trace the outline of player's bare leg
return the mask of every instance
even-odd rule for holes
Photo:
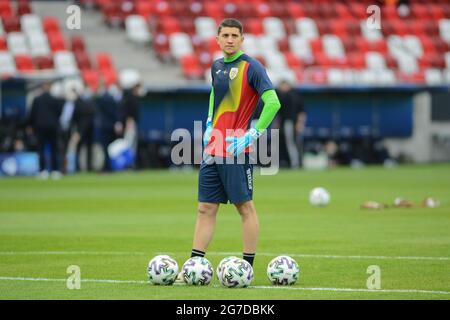
[[[241,217],[242,223],[243,246],[244,258],[246,260],[253,265],[253,261],[256,251],[259,232],[259,222],[254,204],[252,200],[244,202],[235,205]]]
[[[204,255],[209,244],[213,237],[214,232],[216,223],[216,217],[219,207],[219,203],[213,203],[199,202],[197,212],[197,218],[194,235],[193,246],[191,257],[196,256],[204,256]],[[175,282],[175,285],[185,285],[185,281],[182,269],[179,273]]]
[[[195,229],[193,244],[193,249],[201,252],[205,252],[209,244],[212,239],[214,233],[216,222],[216,217],[219,207],[219,203],[213,203],[199,202],[197,212],[197,219]]]

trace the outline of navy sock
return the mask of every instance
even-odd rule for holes
[[[255,257],[255,253],[243,253],[243,259],[250,263],[251,266],[253,266],[254,259]]]
[[[193,257],[200,256],[198,257],[203,257],[205,256],[205,252],[199,250],[193,249],[192,250],[191,254],[191,258]]]

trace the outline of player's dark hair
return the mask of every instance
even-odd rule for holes
[[[218,34],[220,34],[221,29],[224,27],[231,27],[238,28],[242,36],[243,32],[243,28],[242,24],[239,20],[232,18],[226,18],[228,19],[224,19],[220,24],[218,30]]]

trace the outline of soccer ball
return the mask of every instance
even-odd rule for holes
[[[183,276],[187,284],[192,285],[207,285],[211,282],[213,275],[213,269],[211,264],[205,257],[193,257],[189,259],[184,263],[182,271],[183,271]]]
[[[298,280],[300,272],[299,266],[295,260],[288,256],[278,256],[271,261],[268,265],[267,270],[267,275],[269,279],[272,284],[281,285],[292,285]]]
[[[312,189],[309,195],[309,200],[311,205],[320,207],[328,205],[330,201],[330,196],[329,192],[325,189],[321,187],[317,187],[313,189]]]
[[[174,283],[178,274],[178,265],[176,261],[167,255],[158,255],[151,259],[148,265],[147,271],[150,283],[157,285],[170,285]]]
[[[222,273],[225,263],[233,259],[237,259],[237,257],[233,256],[228,256],[230,257],[226,257],[220,261],[220,262],[216,269],[216,275],[219,281],[220,281]]]
[[[226,287],[233,288],[244,288],[250,285],[250,284],[253,279],[253,269],[251,265],[246,261],[242,259],[235,257],[229,257],[227,261],[223,264],[219,280],[221,284]]]

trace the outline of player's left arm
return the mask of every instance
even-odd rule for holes
[[[225,141],[231,144],[227,147],[227,152],[232,153],[236,156],[242,152],[262,135],[274,118],[281,106],[275,90],[265,70],[260,63],[256,63],[254,67],[249,72],[249,79],[252,86],[260,95],[260,97],[264,104],[261,114],[254,128],[249,129],[244,136],[238,138],[236,137],[227,137]]]
[[[260,135],[266,130],[273,120],[281,107],[281,105],[275,90],[271,89],[266,91],[261,95],[261,99],[264,103],[262,112],[255,126],[255,130],[256,129]]]

